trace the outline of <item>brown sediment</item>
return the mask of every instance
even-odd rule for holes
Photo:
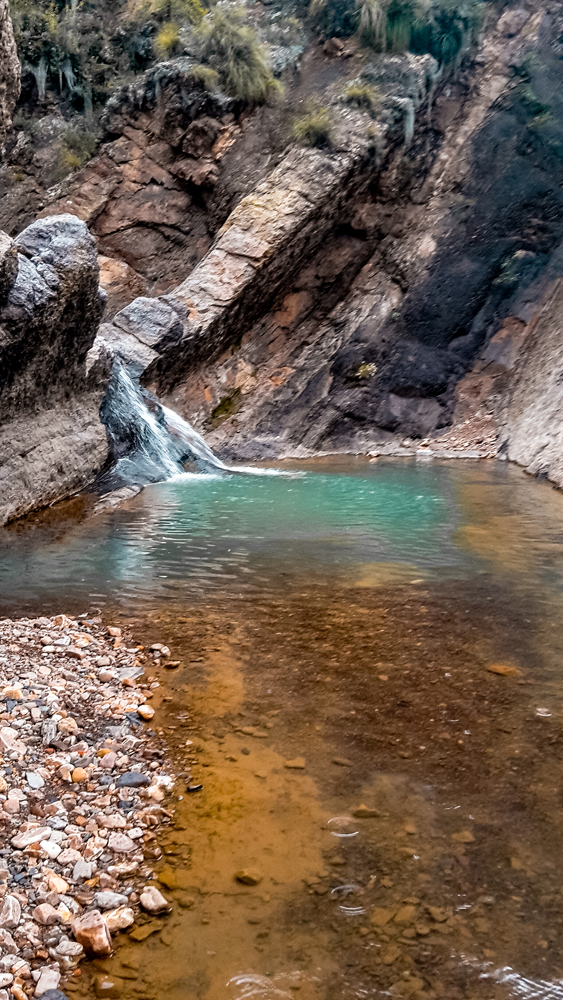
[[[299,987],[299,996],[344,998],[384,993],[419,998],[502,998],[514,995],[503,968],[536,982],[559,979],[563,963],[558,930],[563,922],[563,897],[559,871],[563,753],[556,645],[546,639],[542,607],[484,580],[356,588],[297,583],[255,599],[215,595],[199,605],[162,604],[147,615],[136,614],[136,630],[150,642],[158,634],[182,665],[173,671],[159,669],[157,732],[166,739],[177,770],[191,773],[190,783],[204,785],[195,795],[177,787],[175,818],[162,842],[163,858],[154,867],[174,910],[142,945],[118,936],[115,957],[84,966],[77,995],[90,995],[92,975],[113,976],[120,997],[236,1000],[250,992],[264,998]],[[490,673],[489,665],[510,662],[523,672],[521,678]],[[234,875],[251,868],[257,884],[242,885]],[[305,767],[285,767],[301,757]]]

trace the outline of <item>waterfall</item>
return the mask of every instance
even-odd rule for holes
[[[149,393],[137,384],[120,364],[116,362],[100,412],[101,419],[106,428],[113,466],[101,475],[96,485],[104,492],[132,484],[141,485],[170,479],[185,472],[186,463],[193,463],[198,471],[231,471],[211,450],[201,435],[177,414],[162,405]]]

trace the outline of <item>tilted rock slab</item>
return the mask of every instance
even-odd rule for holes
[[[103,310],[103,295],[99,288],[99,271],[95,243],[85,224],[69,214],[36,221],[13,241],[0,232],[0,524],[48,504],[84,486],[102,466],[107,456],[106,433],[99,419],[99,407],[109,375],[109,354],[101,347],[90,353]]]
[[[237,205],[217,235],[208,253],[181,284],[160,299],[137,299],[114,317],[113,324],[104,324],[99,333],[142,377],[142,382],[160,394],[170,392],[204,361],[211,362],[238,339],[251,322],[265,313],[302,264],[322,243],[328,231],[347,217],[347,209],[359,191],[365,189],[377,174],[392,143],[397,141],[397,127],[391,123],[373,123],[365,114],[337,104],[333,110],[338,122],[331,150],[292,148],[278,166]],[[399,81],[395,86],[414,113],[425,101],[437,65],[431,56],[407,56],[386,58]]]

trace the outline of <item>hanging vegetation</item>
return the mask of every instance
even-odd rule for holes
[[[328,35],[348,37],[357,32],[362,43],[379,51],[399,53],[409,50],[419,53],[431,53],[441,65],[458,64],[474,43],[485,21],[486,6],[483,0],[311,0],[309,8],[309,21],[315,29]]]
[[[237,10],[226,13],[216,10],[205,17],[195,32],[195,40],[199,47],[199,54],[202,62],[208,65],[217,72],[221,88],[228,94],[254,104],[264,103],[272,91],[280,89],[267,64],[264,49],[260,44],[253,28],[245,22],[243,10]]]

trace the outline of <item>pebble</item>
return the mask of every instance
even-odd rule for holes
[[[60,922],[60,915],[56,909],[49,903],[42,903],[33,909],[33,918],[39,923],[44,926],[48,926]]]
[[[506,664],[496,663],[488,666],[487,671],[501,676],[510,677],[515,677],[520,678],[524,676],[521,670],[512,664]]]
[[[467,830],[466,830],[451,834],[451,839],[456,842],[463,843],[473,843],[475,839],[472,833]]]
[[[128,897],[120,893],[109,891],[103,891],[94,893],[93,904],[101,910],[111,910],[126,905],[128,901]]]
[[[304,769],[306,766],[306,761],[304,757],[299,757],[292,760],[288,760],[284,763],[285,768],[292,769]]]
[[[112,948],[111,935],[99,910],[91,910],[74,919],[72,926],[72,930],[75,938],[84,948],[87,953],[96,956],[103,956],[111,954]]]
[[[14,895],[5,895],[2,907],[0,911],[0,928],[14,929],[19,925],[21,918],[21,905]]]
[[[352,815],[356,818],[377,818],[382,816],[381,812],[376,809],[367,807],[367,806],[363,804],[353,811]]]
[[[104,912],[104,919],[111,934],[116,931],[125,929],[133,925],[135,920],[135,913],[131,907],[121,906],[114,910]]]
[[[33,789],[37,789],[42,788],[45,784],[44,779],[38,774],[34,772],[27,772],[26,778],[28,785]]]
[[[234,876],[237,881],[245,885],[254,886],[258,885],[262,880],[263,876],[255,870],[247,869],[243,869],[236,872]]]
[[[116,782],[116,787],[138,787],[148,785],[150,784],[150,780],[148,776],[138,771],[131,771],[120,775]]]
[[[158,913],[170,909],[170,905],[165,898],[156,887],[151,886],[145,888],[141,894],[140,899],[141,906],[149,913]],[[246,883],[249,884],[258,884],[256,883]]]
[[[108,842],[108,846],[112,851],[122,853],[127,853],[136,849],[136,845],[134,841],[125,834],[117,832],[111,832]]]
[[[20,1000],[29,1000],[26,974],[14,974],[14,968],[30,970],[21,954],[34,956],[35,995],[43,1000],[68,1000],[59,987],[62,978],[73,971],[85,952],[103,957],[112,953],[111,933],[140,930],[139,941],[164,928],[156,919],[141,928],[133,928],[139,908],[138,895],[120,892],[120,879],[127,878],[129,887],[160,901],[151,912],[165,912],[171,908],[159,891],[144,884],[154,875],[142,857],[157,857],[162,853],[155,838],[146,849],[142,843],[148,829],[153,836],[172,815],[158,804],[174,789],[174,778],[168,775],[161,754],[149,774],[145,748],[154,737],[134,725],[137,717],[153,718],[146,688],[130,675],[126,688],[117,678],[136,672],[139,664],[133,642],[114,627],[114,635],[103,629],[99,620],[87,622],[61,615],[51,618],[10,620],[0,618],[0,641],[7,653],[0,660],[0,697],[5,703],[0,729],[0,795],[0,848],[9,849],[0,864],[5,896],[0,901],[0,1000]],[[8,851],[12,849],[21,852],[13,864]],[[160,655],[167,658],[171,651],[160,648]]]

